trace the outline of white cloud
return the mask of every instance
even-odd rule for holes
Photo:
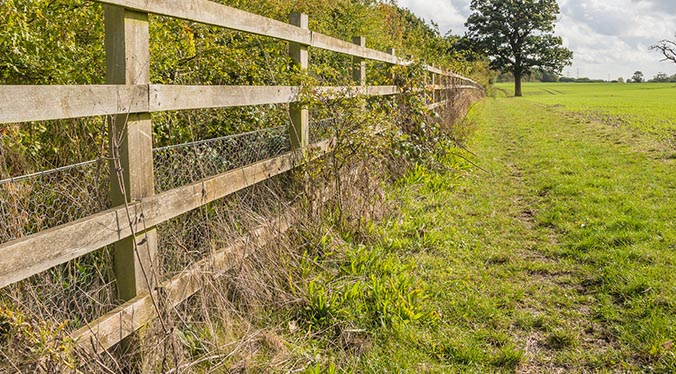
[[[403,8],[407,8],[421,18],[428,22],[433,21],[438,24],[442,35],[451,29],[455,34],[464,32],[464,23],[467,17],[469,9],[469,1],[459,0],[454,1],[448,0],[399,0],[399,6]],[[457,6],[458,2],[461,5],[468,4],[465,11],[462,6]]]
[[[665,38],[673,38],[676,33],[676,0],[559,0],[561,12],[557,26],[557,34],[563,37],[565,46],[574,51],[573,66],[563,70],[573,76],[577,75],[604,79],[621,77],[628,78],[637,70],[643,71],[646,77],[652,77],[658,73],[676,74],[676,64],[659,61],[661,55],[649,50],[649,46]],[[399,5],[408,8],[420,17],[428,21],[432,20],[438,23],[442,34],[449,30],[461,35],[465,30],[464,23],[469,13],[469,0],[399,0]]]

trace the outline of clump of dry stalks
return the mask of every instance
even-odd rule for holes
[[[401,99],[368,99],[348,94],[341,100],[318,97],[313,98],[319,116],[330,117],[329,134],[334,140],[333,152],[287,175],[279,176],[173,220],[158,227],[162,262],[158,276],[166,279],[256,227],[269,225],[272,231],[278,230],[271,217],[283,216],[293,222],[288,232],[275,234],[275,239],[237,259],[228,271],[203,275],[203,289],[176,307],[161,307],[160,317],[139,332],[136,337],[107,352],[93,355],[78,351],[68,333],[113,309],[117,304],[110,249],[101,250],[4,289],[0,300],[0,372],[46,373],[65,372],[98,373],[136,372],[191,373],[220,372],[287,372],[309,367],[316,359],[314,354],[299,347],[317,334],[327,333],[348,356],[370,348],[368,339],[355,330],[343,328],[338,331],[313,331],[305,329],[299,315],[307,303],[306,286],[309,268],[322,265],[312,261],[319,251],[341,251],[340,232],[350,232],[352,237],[367,242],[369,233],[364,228],[369,222],[380,219],[392,209],[392,203],[385,198],[385,184],[403,174],[413,160],[401,152],[402,139],[410,143],[413,137],[406,129],[415,127],[417,121],[424,120],[446,139],[417,139],[414,145],[429,153],[449,140],[461,145],[470,129],[460,120],[478,94],[473,91],[451,91],[446,96],[447,104],[437,110],[438,116],[421,109],[422,102],[411,103]],[[334,238],[329,246],[316,244],[327,236]]]

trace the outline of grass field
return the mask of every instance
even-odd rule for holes
[[[425,305],[419,319],[397,320],[365,333],[372,338],[372,348],[349,366],[357,372],[432,372],[609,373],[676,372],[676,177],[676,158],[666,136],[675,129],[673,108],[676,89],[666,85],[525,85],[525,98],[491,97],[476,105],[468,118],[477,128],[470,146],[472,165],[452,156],[445,162],[452,170],[442,171],[417,168],[391,192],[403,202],[399,214],[376,228],[381,242],[369,250],[406,267],[406,282]]]
[[[563,105],[566,110],[586,115],[589,119],[606,122],[613,125],[628,126],[641,132],[655,136],[672,144],[676,144],[676,83],[610,84],[585,83],[524,83],[524,95],[527,99],[549,105]],[[513,83],[503,83],[496,86],[500,94],[509,96],[513,91]]]

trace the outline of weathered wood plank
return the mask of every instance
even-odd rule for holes
[[[178,86],[150,85],[150,112],[206,108],[211,108],[288,103],[298,101],[300,87],[296,86]],[[317,92],[331,94],[337,97],[347,92],[371,96],[381,96],[399,94],[397,86],[368,86],[359,88],[343,86],[336,87],[316,87]]]
[[[478,86],[470,85],[460,85],[452,87],[452,89],[465,90],[470,90],[474,89],[477,90],[481,90],[481,87],[477,85]]]
[[[364,48],[347,41],[342,40],[319,33],[315,32],[312,32],[312,41],[310,45],[315,48],[317,48],[340,53],[356,57],[363,57],[364,53]]]
[[[357,86],[366,86],[366,63],[363,57],[353,57],[352,65],[352,70],[353,80]],[[366,43],[366,39],[362,36],[354,36],[352,43],[361,47],[361,48],[365,48]]]
[[[296,100],[300,87],[284,86],[185,86],[163,85],[150,85],[150,110],[154,112],[192,109],[228,107],[288,103]]]
[[[434,110],[435,109],[443,106],[447,104],[449,102],[447,100],[443,101],[437,102],[430,104],[425,107],[430,110]]]
[[[395,65],[401,65],[402,63],[399,58],[389,53],[367,48],[365,48],[364,51],[363,58],[375,61],[383,62]]]
[[[83,117],[103,115],[127,114],[192,109],[274,104],[279,104],[297,101],[300,87],[294,86],[183,86],[161,85],[93,85],[67,86],[0,86],[0,123],[9,123]],[[356,92],[371,96],[396,94],[395,86],[370,86]],[[349,87],[317,87],[318,91],[333,92],[337,95],[350,89]]]
[[[456,78],[464,82],[470,84],[468,85],[473,85],[477,87],[481,87],[481,85],[475,81],[471,79],[454,73],[449,73],[451,74],[446,75],[453,78]]]
[[[236,266],[259,248],[265,245],[278,235],[287,231],[293,218],[293,214],[287,214],[255,229],[247,236],[234,240],[230,245],[193,264],[177,275],[159,285],[158,289],[151,294],[147,293],[140,295],[75,332],[71,336],[76,342],[79,348],[91,353],[100,353],[109,348],[157,317],[157,312],[153,300],[158,301],[169,307],[175,307],[202,289],[207,282],[216,278]]]
[[[319,33],[313,31],[311,47],[317,48],[331,51],[348,55],[355,57],[393,64],[406,64],[406,61],[400,61],[396,56],[380,51],[368,48],[359,44],[356,44]]]
[[[289,107],[289,114],[290,122],[288,126],[289,139],[292,148],[296,149],[304,147],[310,142],[309,126],[310,114],[307,106],[300,103],[292,103]],[[289,54],[295,65],[302,71],[307,71],[309,64],[309,53],[308,46],[303,44],[291,42],[289,45]],[[289,18],[289,22],[293,25],[305,30],[309,30],[309,18],[307,14],[297,13],[292,13]]]
[[[153,297],[148,292],[144,292],[112,311],[100,317],[92,323],[85,327],[73,333],[72,336],[76,341],[77,346],[87,352],[94,353],[99,353],[108,349],[133,333],[142,327],[149,321],[157,317],[157,312],[153,303],[153,299],[157,300],[157,291],[153,291]]]
[[[206,0],[96,0],[102,3],[120,6],[129,9],[198,22],[244,32],[271,37],[287,41],[309,45],[311,41],[311,34],[310,30],[304,30],[286,23]]]
[[[329,97],[339,97],[343,95],[355,95],[378,96],[386,96],[400,94],[401,92],[398,86],[373,86],[351,87],[344,86],[346,87],[316,87],[315,89],[317,93],[322,94],[329,95]]]
[[[7,85],[0,85],[0,123],[10,123],[49,120],[126,113],[148,112],[148,86],[97,85],[72,86],[56,85],[23,85],[19,86]]]
[[[126,216],[126,209],[118,208],[102,212],[74,222],[39,232],[35,234],[6,243],[0,246],[0,288],[28,277],[112,243],[129,235],[129,227]],[[139,204],[130,204],[130,217],[138,216]]]
[[[319,157],[329,151],[332,146],[329,140],[314,144],[306,149],[287,153],[283,155],[224,173],[195,183],[146,198],[130,204],[129,215],[125,207],[117,207],[68,224],[63,225],[0,245],[0,288],[24,279],[128,237],[137,232],[141,232],[143,227],[152,227],[194,209],[287,171],[305,161]],[[313,155],[305,159],[300,156],[304,153]],[[129,224],[129,218],[134,224],[134,230]]]
[[[427,70],[432,73],[443,75],[446,75],[449,74],[445,72],[441,69],[431,66],[427,66]]]
[[[113,206],[123,205],[129,201],[136,201],[154,194],[152,125],[150,112],[134,114],[119,114],[109,122],[110,176],[110,195]],[[104,5],[107,83],[123,85],[150,85],[150,62],[148,14],[131,11],[117,6]],[[157,233],[155,229],[148,226],[135,231],[139,234],[114,243],[114,267],[119,299],[129,300],[144,290],[153,289],[158,276],[157,265]]]

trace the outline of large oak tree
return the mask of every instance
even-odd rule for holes
[[[475,48],[486,54],[491,60],[491,68],[502,71],[513,73],[515,80],[515,96],[522,96],[521,83],[522,78],[530,73],[531,69],[536,68],[551,72],[560,73],[563,68],[571,63],[572,57],[572,52],[562,46],[562,39],[554,35],[554,24],[559,13],[559,7],[556,0],[471,0],[471,7],[472,12],[466,23],[468,30],[466,36]]]

